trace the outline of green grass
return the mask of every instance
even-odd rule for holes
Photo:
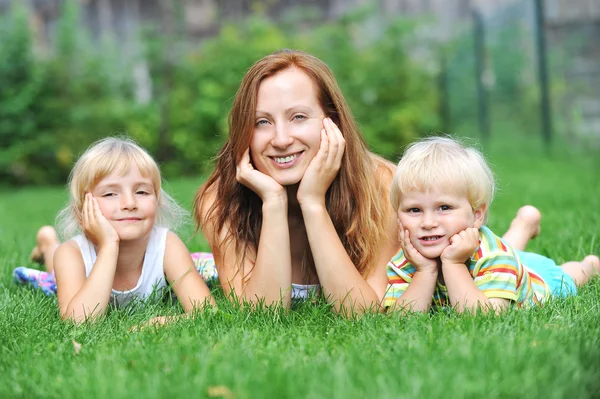
[[[11,283],[11,270],[26,263],[38,226],[51,223],[66,199],[62,187],[5,189],[0,194],[0,398],[19,397],[199,397],[254,398],[258,397],[389,398],[498,398],[521,397],[546,398],[600,398],[600,278],[583,289],[577,297],[551,302],[542,308],[507,312],[498,316],[473,316],[444,312],[432,315],[369,315],[351,322],[333,314],[325,304],[303,304],[288,312],[270,309],[254,312],[238,309],[219,298],[219,310],[163,328],[131,332],[130,328],[155,314],[178,313],[178,308],[152,304],[131,315],[123,311],[112,312],[102,322],[78,327],[60,322],[53,299]],[[566,152],[558,145],[548,154],[533,141],[515,143],[500,137],[486,147],[502,189],[493,203],[489,226],[500,234],[505,230],[519,205],[532,202],[543,212],[542,234],[528,248],[561,261],[580,258],[587,253],[600,253],[600,161],[593,151]],[[199,179],[172,182],[169,189],[188,209]],[[206,245],[189,225],[182,234],[191,250],[207,250]],[[77,354],[73,341],[82,345]]]

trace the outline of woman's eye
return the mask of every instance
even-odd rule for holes
[[[295,120],[304,120],[308,118],[304,115],[298,114],[296,115],[294,115],[293,118]]]
[[[115,195],[114,193],[106,193],[101,195],[103,196],[101,197],[111,197]]]
[[[266,119],[261,119],[257,121],[256,122],[256,126],[265,125],[269,123]]]
[[[147,195],[150,194],[146,191],[137,191],[136,194],[141,195]]]

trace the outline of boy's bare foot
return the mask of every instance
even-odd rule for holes
[[[35,262],[46,265],[48,269],[49,264],[47,257],[53,255],[55,249],[60,243],[55,229],[51,226],[43,226],[38,231],[36,237],[36,245],[33,249],[30,255],[30,259]],[[52,271],[51,265],[48,271]]]
[[[541,230],[540,226],[541,218],[541,214],[538,209],[530,205],[525,205],[519,209],[508,230],[504,235],[503,239],[516,249],[521,250],[525,250],[526,245],[530,240],[535,238],[539,235]]]
[[[587,284],[591,278],[599,274],[600,274],[600,260],[597,256],[593,255],[588,255],[580,262],[574,261],[566,263],[562,265],[563,270],[573,278],[573,280],[577,286],[581,286]]]

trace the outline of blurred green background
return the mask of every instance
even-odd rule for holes
[[[406,143],[419,136],[440,131],[485,138],[511,133],[511,139],[542,137],[533,0],[523,0],[489,10],[484,7],[465,8],[464,1],[445,2],[447,8],[462,10],[459,17],[448,19],[448,13],[431,2],[411,2],[422,8],[392,7],[388,1],[337,2],[343,8],[334,13],[330,2],[235,1],[215,2],[73,0],[37,2],[1,0],[0,11],[0,185],[64,184],[76,157],[95,140],[109,135],[130,134],[160,162],[165,178],[205,174],[212,158],[227,135],[227,117],[233,98],[245,71],[259,58],[281,48],[302,49],[323,59],[333,70],[368,143],[375,152],[396,161]],[[585,48],[592,36],[579,32],[548,43],[549,88],[554,100],[553,140],[576,146],[598,143],[599,132],[579,134],[587,116],[568,95],[569,49]],[[158,14],[132,20],[116,4],[135,4],[138,15],[144,16],[144,10],[154,7]],[[52,4],[52,18],[40,12],[40,3]],[[194,32],[194,17],[203,22]],[[484,19],[481,27],[474,23],[478,17]],[[555,32],[549,22],[545,32]]]

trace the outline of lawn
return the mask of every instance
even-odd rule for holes
[[[52,397],[73,398],[168,397],[280,398],[291,397],[330,398],[444,398],[502,398],[521,397],[544,398],[600,398],[600,278],[580,291],[577,297],[551,302],[538,309],[509,311],[501,315],[459,315],[451,311],[425,315],[367,315],[351,322],[333,314],[326,304],[305,303],[288,312],[270,309],[253,312],[233,307],[220,298],[218,310],[162,328],[130,332],[131,327],[156,314],[177,314],[178,308],[165,305],[148,306],[137,312],[114,311],[99,323],[77,326],[59,321],[54,299],[12,284],[11,270],[18,265],[30,265],[28,259],[38,226],[52,223],[57,212],[67,199],[62,186],[0,190],[0,397]],[[534,141],[513,142],[500,138],[485,147],[501,188],[493,204],[488,226],[499,233],[505,230],[519,206],[528,202],[539,207],[543,215],[541,236],[532,242],[529,249],[563,262],[591,253],[600,254],[600,158],[598,150],[568,150],[557,144],[548,152]],[[166,187],[188,209],[200,179],[174,180]],[[208,250],[201,237],[193,235],[193,225],[187,226],[181,234],[191,251]]]

